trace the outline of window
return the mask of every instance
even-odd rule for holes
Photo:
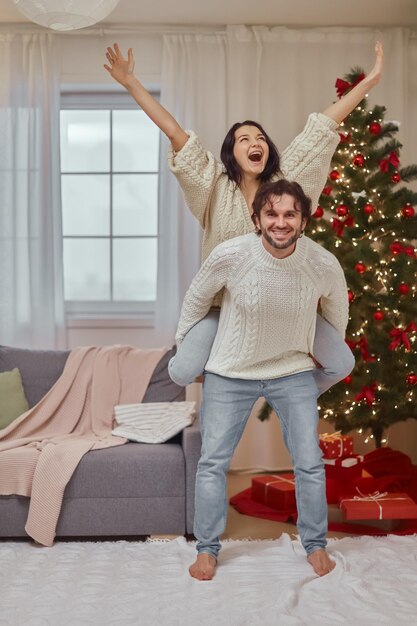
[[[73,94],[63,94],[60,121],[64,283],[66,306],[69,313],[105,314],[152,313],[156,297],[158,230],[159,130],[137,106],[127,94]]]

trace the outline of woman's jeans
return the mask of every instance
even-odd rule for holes
[[[169,364],[169,373],[172,380],[178,385],[185,386],[194,382],[195,378],[202,374],[207,361],[217,332],[220,310],[213,309],[199,322],[193,326],[184,338],[178,349],[177,353],[171,360]],[[313,357],[321,364],[322,368],[315,368],[313,372],[320,395],[349,374],[354,366],[354,356],[342,337],[331,324],[317,314],[315,337],[313,348]]]
[[[226,479],[232,455],[240,439],[255,401],[263,396],[279,416],[285,443],[291,455],[294,467],[298,516],[297,525],[303,546],[308,554],[326,546],[327,518],[327,506],[325,488],[325,476],[321,450],[318,443],[317,426],[318,421],[317,402],[318,390],[313,371],[308,371],[270,380],[248,380],[228,378],[205,372],[201,418],[202,451],[197,471],[195,505],[194,533],[198,541],[197,548],[199,553],[206,552],[216,557],[220,549],[219,537],[224,532],[227,512]]]

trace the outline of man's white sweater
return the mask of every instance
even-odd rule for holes
[[[208,313],[216,293],[224,287],[224,294],[218,330],[205,370],[227,377],[247,379],[268,379],[281,377],[314,368],[314,363],[309,355],[313,351],[317,306],[320,300],[323,316],[344,336],[348,320],[348,302],[346,282],[342,268],[334,255],[307,237],[298,238],[294,253],[283,259],[276,259],[264,247],[262,237],[252,233],[223,242],[212,251],[193,280],[185,297],[179,322],[176,338],[178,345],[190,329]]]

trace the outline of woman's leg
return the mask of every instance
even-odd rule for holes
[[[332,386],[347,376],[353,369],[355,362],[352,352],[339,333],[332,325],[319,315],[317,315],[316,328],[313,350],[313,356],[319,362],[322,367],[317,368],[313,371],[315,379],[320,395]]]
[[[168,367],[169,374],[172,380],[178,385],[185,386],[194,382],[195,378],[199,376],[203,373],[205,365],[209,357],[211,350],[217,332],[220,310],[213,309],[199,322],[193,326],[184,338],[175,355],[170,361]]]

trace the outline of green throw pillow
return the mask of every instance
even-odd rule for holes
[[[6,427],[16,418],[29,409],[29,406],[23,389],[21,375],[18,368],[14,368],[12,371],[0,372],[0,430]]]

